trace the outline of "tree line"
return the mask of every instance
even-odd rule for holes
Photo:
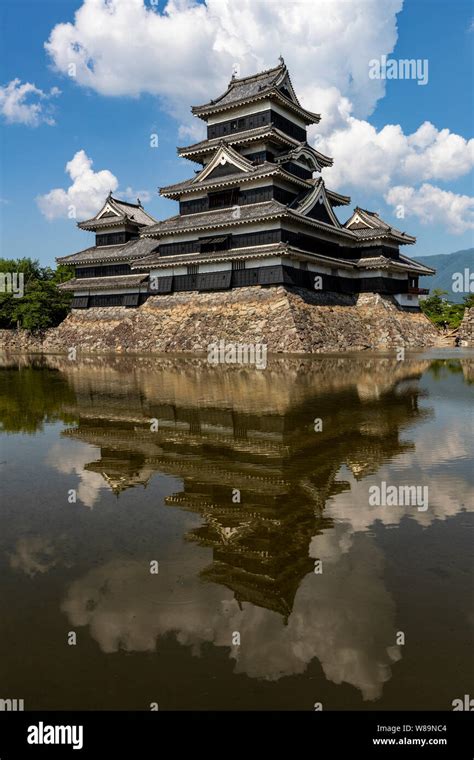
[[[432,294],[424,299],[420,300],[420,307],[424,314],[439,328],[446,326],[452,329],[456,329],[460,324],[463,318],[465,309],[474,307],[474,294],[471,293],[463,297],[463,303],[452,303],[445,298],[449,292],[438,288],[433,290]]]
[[[19,259],[10,259],[0,258],[0,328],[6,329],[19,328],[31,331],[39,331],[58,325],[68,314],[72,297],[71,293],[61,291],[58,287],[59,283],[69,280],[74,275],[72,267],[59,266],[54,270],[50,267],[42,267],[38,261],[26,257]],[[21,280],[22,286],[21,292],[12,292],[11,285],[12,275],[16,284]]]

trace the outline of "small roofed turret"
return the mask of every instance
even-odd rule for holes
[[[143,209],[139,198],[135,204],[112,197],[112,191],[110,191],[103,206],[93,218],[79,222],[77,226],[81,229],[85,230],[94,231],[112,226],[125,225],[140,228],[155,223],[156,220]]]

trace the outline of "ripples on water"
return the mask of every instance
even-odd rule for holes
[[[325,709],[451,709],[452,700],[470,691],[472,635],[472,511],[473,507],[472,418],[474,358],[465,351],[461,359],[411,355],[404,363],[381,357],[272,358],[265,371],[209,366],[200,358],[97,358],[71,362],[59,357],[3,359],[0,380],[2,506],[0,512],[0,584],[3,599],[1,697],[24,698],[26,709],[148,709],[152,701],[164,709],[310,709],[319,701]],[[370,506],[369,488],[380,483],[428,486],[430,503],[425,512],[414,506]],[[66,643],[70,631],[77,633],[76,647]],[[158,562],[159,573],[150,573],[150,562]]]

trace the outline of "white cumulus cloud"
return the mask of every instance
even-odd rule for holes
[[[187,113],[191,103],[205,102],[224,89],[230,77],[234,63],[239,64],[242,76],[275,65],[279,51],[288,59],[294,84],[309,107],[320,89],[333,87],[351,99],[358,117],[370,113],[385,90],[385,82],[368,78],[368,62],[373,58],[393,51],[397,38],[396,15],[402,8],[403,0],[353,0],[349,3],[337,3],[332,0],[301,0],[290,4],[277,3],[272,0],[239,0],[208,0],[205,4],[191,0],[169,0],[161,13],[141,0],[85,0],[74,16],[74,22],[56,24],[45,46],[56,68],[64,74],[70,74],[73,63],[77,82],[105,95],[137,95],[148,92],[163,97],[174,112]]]
[[[317,147],[335,158],[334,166],[324,171],[325,180],[336,189],[367,189],[384,194],[401,185],[413,188],[430,180],[452,181],[468,173],[474,165],[474,142],[425,120],[412,134],[405,134],[400,124],[387,125],[378,131],[367,119],[385,93],[385,80],[369,78],[369,61],[393,53],[397,39],[397,14],[402,10],[403,0],[355,0],[339,3],[329,0],[300,0],[294,3],[277,3],[272,0],[208,0],[203,4],[190,0],[170,0],[161,11],[140,0],[84,0],[71,22],[56,24],[44,46],[58,72],[69,75],[73,64],[76,83],[106,96],[137,96],[146,92],[160,97],[168,112],[180,121],[177,139],[185,142],[203,138],[202,123],[190,116],[190,105],[206,102],[225,90],[234,64],[239,65],[241,76],[274,66],[278,52],[284,55],[296,90],[304,107],[322,114],[322,122],[309,131],[312,142],[319,135]],[[443,212],[436,218],[453,231],[469,228],[469,198],[436,188]],[[426,192],[420,188],[416,193],[422,197]]]
[[[54,86],[49,92],[45,92],[29,82],[22,83],[20,79],[16,78],[0,88],[0,113],[8,124],[17,123],[35,127],[43,123],[54,126],[55,122],[52,113],[51,99],[60,95],[60,90]]]
[[[445,129],[439,130],[427,120],[413,134],[405,135],[400,125],[387,125],[379,131],[368,122],[349,116],[342,127],[317,141],[318,148],[336,157],[334,166],[325,170],[325,178],[335,187],[341,187],[349,184],[356,187],[363,185],[374,190],[385,191],[396,181],[417,182],[433,179],[454,179],[466,174],[474,167],[474,139],[468,140]]]
[[[114,174],[106,169],[96,172],[92,169],[93,163],[84,150],[79,150],[66,165],[65,170],[73,182],[66,190],[62,188],[56,188],[44,195],[38,196],[36,200],[41,211],[46,218],[50,220],[57,218],[87,218],[97,213],[109,192],[114,192],[118,186],[118,181]]]
[[[454,193],[432,185],[428,183],[423,183],[420,188],[416,188],[401,185],[391,188],[385,197],[386,201],[394,207],[402,207],[404,212],[405,216],[416,216],[424,224],[433,224],[441,220],[452,234],[461,234],[468,230],[474,229],[474,197]]]
[[[93,171],[93,161],[84,150],[79,150],[66,165],[65,170],[72,182],[67,189],[55,188],[47,193],[36,198],[37,203],[44,216],[50,220],[58,218],[72,218],[83,219],[91,217],[97,213],[110,191],[115,192],[119,183],[117,178],[109,169],[104,169],[97,172]],[[146,190],[135,190],[128,186],[124,191],[118,191],[116,195],[132,202],[139,198],[142,203],[148,202],[152,195]]]

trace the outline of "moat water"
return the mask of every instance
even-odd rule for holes
[[[0,363],[1,479],[0,536],[0,699],[24,699],[25,709],[162,710],[242,709],[312,710],[419,709],[452,710],[452,701],[472,692],[474,471],[473,464],[474,352],[450,350],[407,355],[404,361],[376,355],[269,358],[266,370],[210,366],[202,358],[146,357],[99,358],[70,361],[63,357],[3,357]],[[425,502],[373,503],[376,489],[409,486],[427,489]]]

